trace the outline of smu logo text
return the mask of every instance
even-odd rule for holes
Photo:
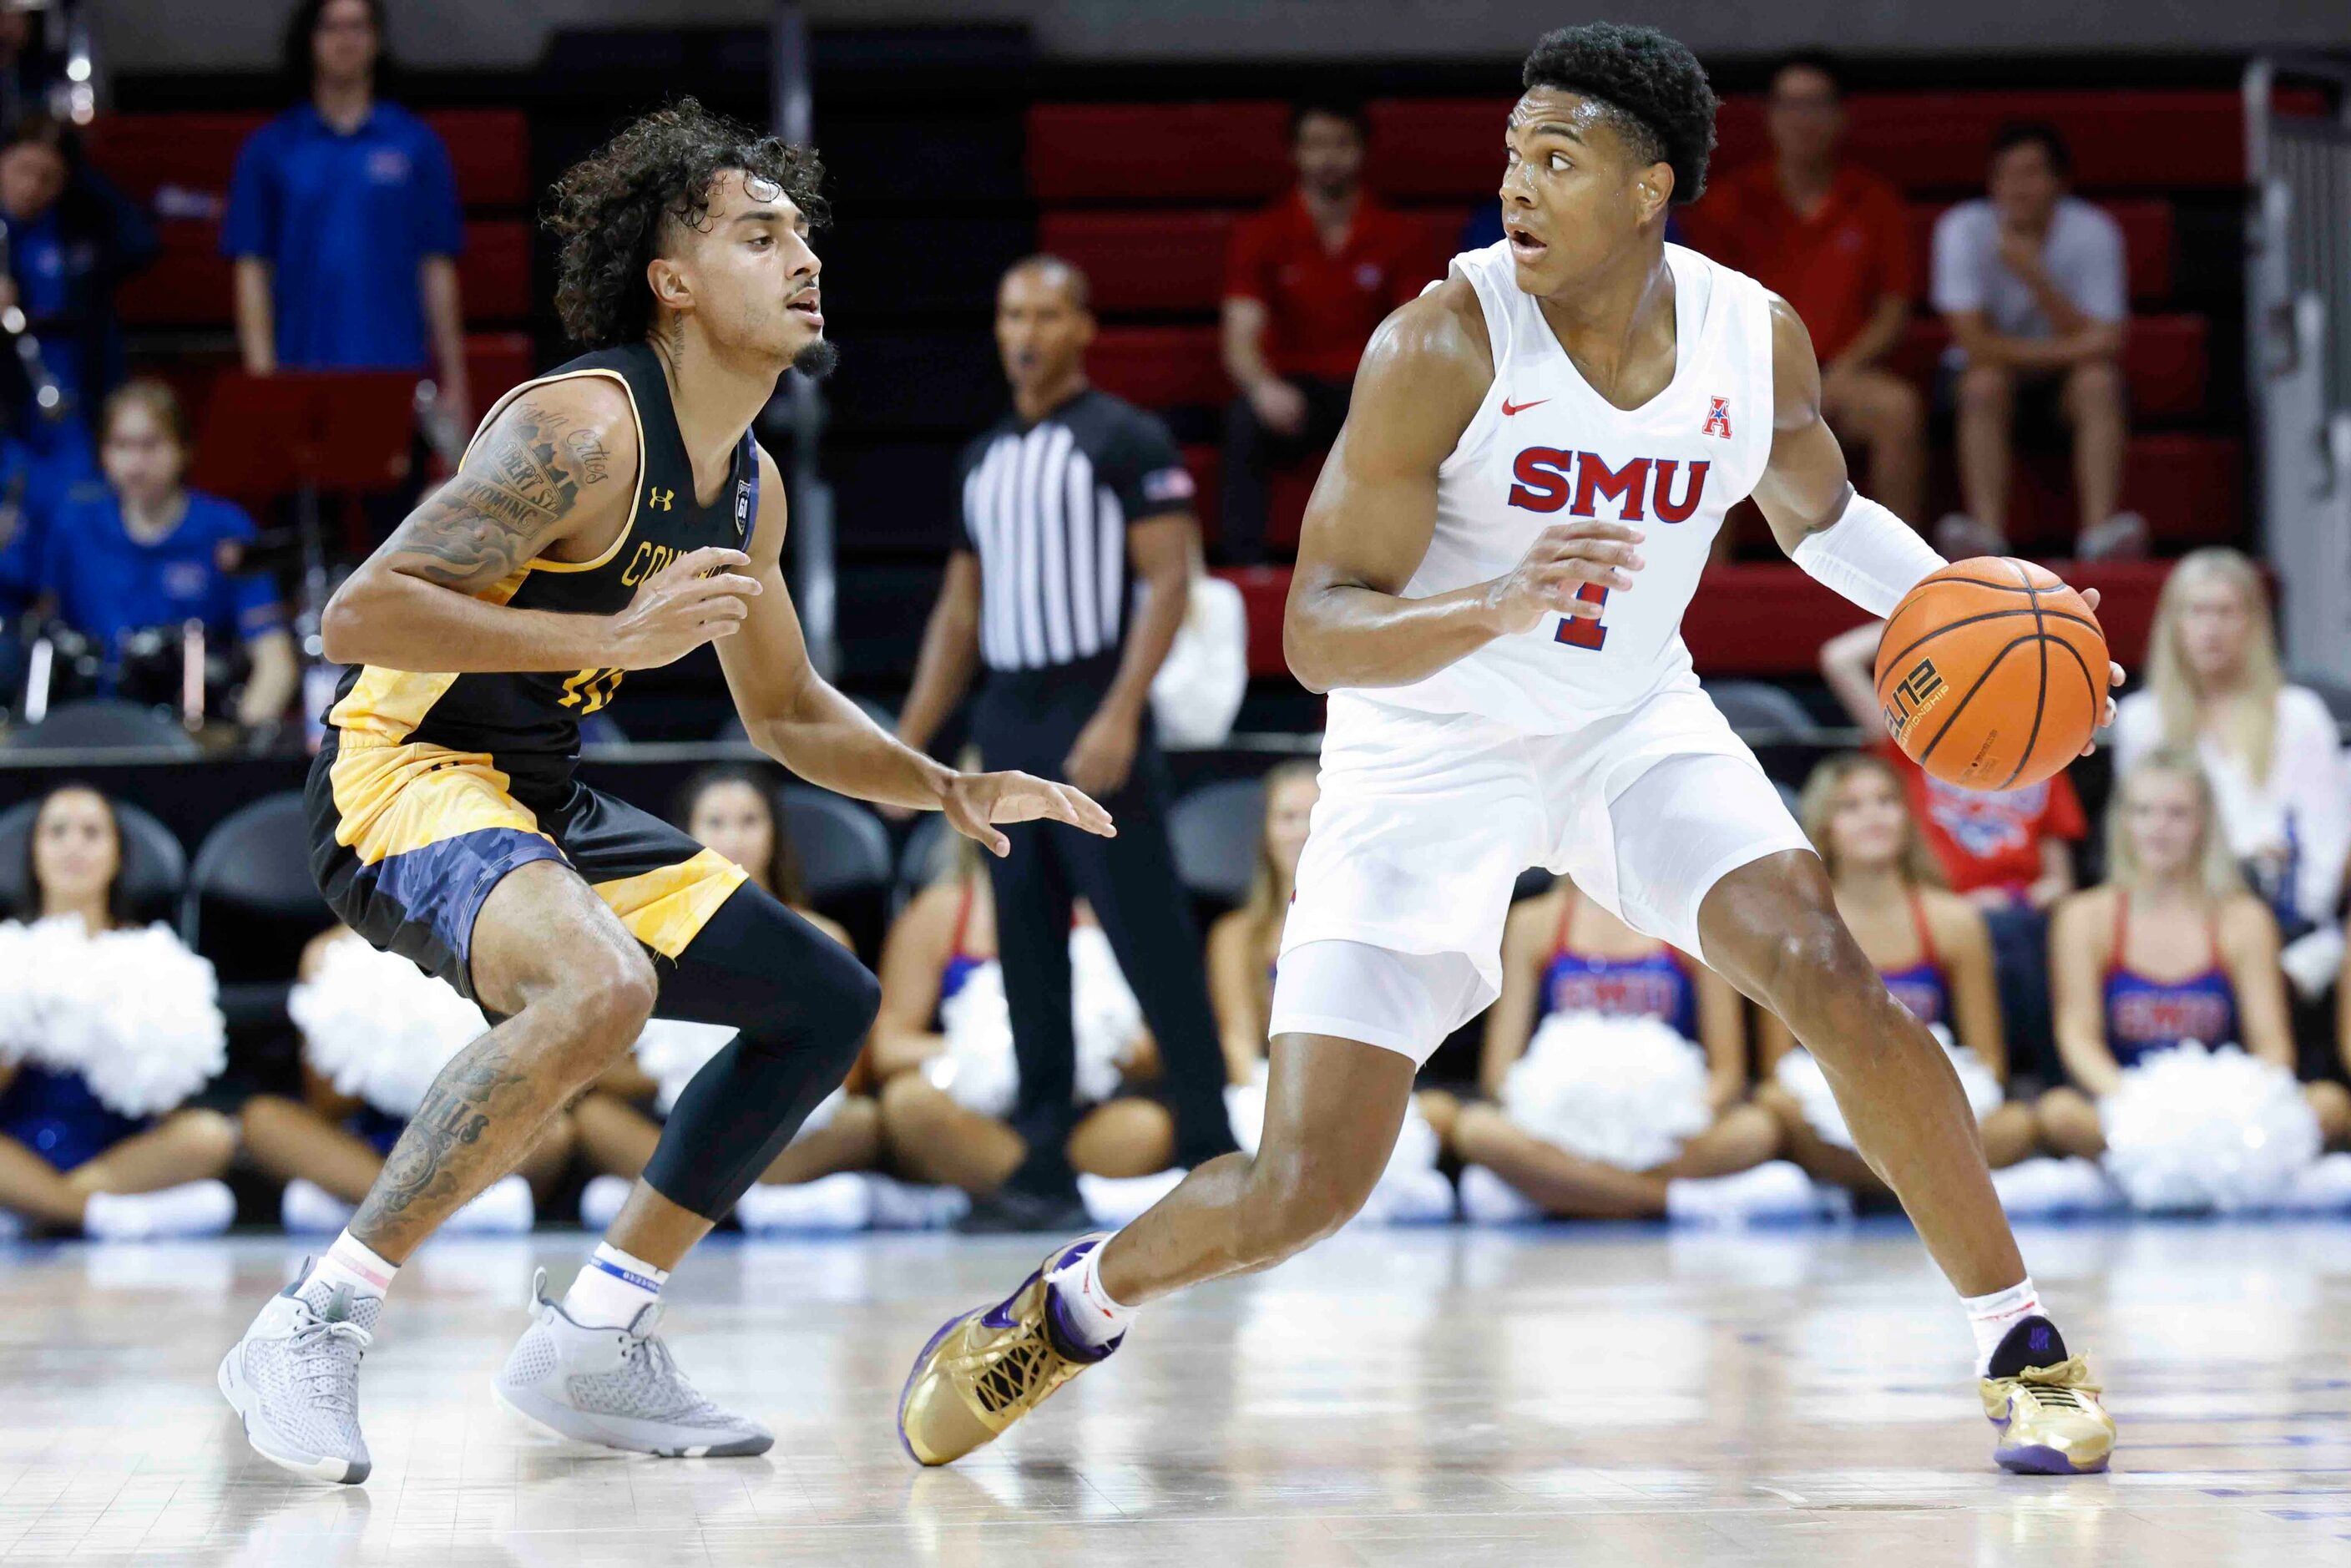
[[[1689,463],[1686,478],[1680,460],[1637,458],[1614,469],[1594,454],[1534,445],[1517,454],[1508,504],[1539,513],[1551,513],[1567,507],[1573,517],[1595,517],[1595,504],[1603,496],[1618,503],[1620,521],[1643,522],[1651,511],[1661,523],[1686,522],[1699,507],[1710,464],[1702,460]]]

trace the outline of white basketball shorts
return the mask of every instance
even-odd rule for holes
[[[1559,735],[1528,735],[1478,716],[1421,715],[1343,692],[1332,697],[1317,802],[1283,936],[1272,1003],[1270,1033],[1310,1032],[1363,1040],[1426,1061],[1446,1037],[1499,995],[1501,936],[1515,879],[1530,865],[1553,870],[1634,927],[1704,959],[1697,916],[1705,895],[1728,873],[1771,853],[1811,847],[1761,765],[1687,676],[1626,710]]]

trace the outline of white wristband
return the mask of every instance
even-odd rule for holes
[[[1837,523],[1805,536],[1791,553],[1792,559],[1811,576],[1880,620],[1888,617],[1905,595],[1925,577],[1948,564],[1916,531],[1883,506],[1855,492]]]

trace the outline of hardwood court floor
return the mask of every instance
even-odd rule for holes
[[[924,1238],[709,1248],[673,1285],[674,1345],[707,1389],[774,1425],[778,1446],[760,1460],[652,1461],[565,1448],[524,1434],[493,1405],[486,1382],[523,1321],[518,1308],[534,1262],[565,1279],[584,1248],[576,1236],[436,1243],[402,1275],[360,1385],[376,1472],[362,1489],[300,1483],[252,1456],[212,1385],[214,1363],[298,1252],[286,1241],[0,1250],[0,1557],[11,1563],[616,1564],[1281,1564],[1879,1565],[1883,1567],[2351,1563],[2351,1227],[2217,1225],[2040,1229],[2025,1239],[2040,1284],[2108,1382],[2126,1439],[2112,1476],[2060,1481],[1993,1471],[1954,1305],[1906,1228],[1713,1237],[1648,1230],[1349,1232],[1280,1270],[1153,1309],[1127,1349],[999,1446],[951,1470],[919,1472],[897,1449],[890,1417],[908,1356],[950,1311],[1011,1286],[1043,1246]]]

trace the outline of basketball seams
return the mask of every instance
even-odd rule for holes
[[[1891,663],[1897,665],[1928,643],[1951,631],[1989,621],[2033,614],[2030,609],[2016,608],[1987,612],[1946,622],[1919,636],[1891,656]],[[2066,611],[2041,612],[2049,620],[2072,623],[2104,634],[2094,620]],[[1888,632],[1893,631],[1893,622],[1888,623]],[[1881,663],[1886,658],[1881,650]]]
[[[1998,670],[2006,658],[2037,634],[2029,632],[2011,641],[1989,660],[1976,679],[1953,705],[1952,709],[1926,747],[1917,753],[1915,759],[1923,766],[1952,727],[1961,716],[1973,697]]]

